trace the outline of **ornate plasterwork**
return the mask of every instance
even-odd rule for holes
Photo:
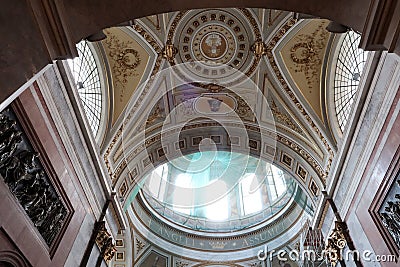
[[[341,261],[342,250],[346,247],[346,243],[345,232],[347,230],[347,226],[342,222],[335,221],[335,226],[331,233],[330,234],[327,240],[327,243],[325,249],[327,257],[332,266],[336,266],[336,264],[340,259]]]
[[[244,121],[255,122],[255,116],[252,109],[249,105],[255,104],[254,94],[250,92],[246,94],[242,93],[240,96],[236,93],[226,89],[227,88],[220,88],[216,89],[212,87],[211,88],[195,86],[186,86],[183,88],[178,88],[173,91],[173,103],[177,111],[177,121],[196,115],[206,115],[213,116],[220,115],[229,116],[233,114],[237,115]],[[220,103],[224,104],[221,109],[208,110],[208,111],[203,108],[200,109],[201,104],[198,103],[205,99],[215,99]]]
[[[172,44],[168,43],[167,43],[163,50],[162,55],[166,60],[172,64],[173,64],[174,60],[175,57],[178,52],[177,48]]]
[[[190,263],[180,260],[177,260],[175,264],[176,267],[186,267],[190,265]]]
[[[320,178],[321,178],[324,185],[325,185],[326,181],[324,178],[325,173],[323,169],[317,161],[305,150],[295,142],[283,136],[279,135],[277,137],[277,141],[289,147],[296,152],[309,163],[318,174]]]
[[[144,242],[137,238],[135,238],[135,245],[136,253],[138,254],[145,248],[146,244]]]
[[[296,19],[289,19],[277,32],[273,37],[267,44],[267,54],[268,61],[272,68],[272,69],[281,85],[284,91],[289,98],[294,104],[317,135],[323,144],[327,151],[329,155],[322,178],[323,183],[326,183],[326,178],[329,172],[332,162],[334,156],[334,152],[327,140],[319,128],[315,123],[302,104],[298,99],[295,94],[291,89],[280,71],[273,54],[273,49],[281,39],[296,23]]]
[[[153,141],[147,140],[146,144],[142,144],[135,148],[132,153],[131,153],[114,168],[111,165],[108,158],[115,144],[121,136],[123,127],[128,124],[129,121],[135,112],[142,103],[144,97],[148,91],[150,86],[146,86],[146,87],[142,94],[132,108],[120,129],[116,133],[104,156],[108,170],[112,178],[113,185],[117,185],[117,180],[125,170],[129,162],[134,159],[136,155],[145,149],[145,147],[156,142],[156,138],[152,137]],[[327,165],[324,169],[318,161],[299,144],[281,135],[280,137],[276,137],[278,142],[287,146],[296,152],[303,159],[308,163],[321,179],[321,180],[324,185],[327,173],[329,170],[331,157],[328,161]],[[325,147],[329,147],[321,132],[305,111],[303,107],[295,97],[286,84],[285,90],[289,96],[292,95],[294,99],[291,98],[297,107],[306,118],[307,121],[314,129],[322,140],[325,140]],[[294,21],[290,20],[287,24],[283,26],[283,30],[278,31],[279,38],[272,40],[269,44],[269,48],[265,50],[269,59],[272,55],[271,51],[273,47],[271,43],[276,42],[294,25]],[[142,35],[146,37],[151,43],[151,36],[141,29]],[[186,13],[184,12],[180,12],[170,26],[174,27],[175,20]],[[159,56],[162,60],[162,49],[156,45]],[[159,65],[154,68],[158,70]],[[280,77],[284,80],[281,74],[278,78]],[[284,117],[280,117],[285,121]],[[152,73],[155,73],[154,69]],[[189,105],[192,106],[193,103]],[[276,68],[278,70],[277,65]]]
[[[260,57],[266,54],[266,47],[265,43],[260,40],[258,41],[256,41],[251,47],[251,51],[253,51],[256,57]]]
[[[307,82],[308,88],[314,89],[316,83],[319,90],[320,75],[323,57],[322,58],[321,53],[323,55],[326,48],[327,43],[329,36],[329,32],[325,30],[326,23],[321,23],[312,33],[308,34],[300,34],[295,37],[296,43],[290,47],[290,56],[291,60],[295,63],[293,67],[295,72],[303,72]]]
[[[153,215],[154,211],[150,211],[141,200],[137,199],[131,204],[132,214],[129,216],[133,216],[149,231],[172,244],[200,251],[236,251],[255,247],[271,240],[287,231],[293,225],[299,222],[299,219],[303,216],[304,210],[294,200],[281,215],[276,217],[273,221],[263,225],[254,229],[248,229],[246,233],[238,232],[234,232],[219,236],[191,233],[181,230],[158,218]]]
[[[320,177],[324,175],[324,170],[313,156],[299,144],[288,138],[279,134],[275,135],[268,132],[255,126],[245,125],[250,137],[249,141],[245,139],[235,141],[235,145],[230,145],[226,136],[220,136],[221,144],[217,145],[221,150],[231,150],[239,152],[246,153],[246,147],[251,144],[250,141],[257,144],[254,148],[250,147],[255,156],[259,156],[264,159],[270,159],[276,154],[274,163],[283,167],[296,178],[299,183],[308,191],[308,196],[319,196],[313,193],[308,185],[311,177]],[[117,189],[123,188],[124,194],[120,195],[127,200],[127,197],[139,181],[137,177],[144,177],[148,172],[152,170],[152,165],[144,164],[147,159],[156,166],[165,162],[165,157],[158,156],[158,151],[161,146],[161,134],[155,134],[126,154],[123,161],[118,164],[115,171],[112,175],[112,183]],[[185,132],[183,146],[179,148],[176,144],[170,144],[165,151],[169,159],[174,158],[177,150],[184,154],[189,153],[194,150],[196,145],[192,139],[202,133],[200,139],[205,138],[213,138],[209,135],[204,135],[204,131],[217,131],[212,128],[220,125],[215,122],[197,122],[196,124],[188,125],[183,128],[172,129],[163,133],[164,140],[168,140],[172,136],[182,131]],[[283,144],[275,149],[269,147],[265,144],[260,142],[256,135],[261,133],[265,136],[276,138],[278,144]],[[133,166],[128,168],[128,162],[140,162],[140,169]],[[239,124],[229,123],[225,127],[235,128],[240,126]],[[287,160],[279,155],[285,155],[290,158],[290,163],[286,164]],[[319,193],[321,189],[321,183],[315,183],[318,187]],[[294,155],[287,151],[294,151],[298,156]],[[130,181],[128,184],[125,181]]]
[[[318,19],[303,21],[297,24],[294,28],[278,45],[275,49],[275,54],[277,62],[281,69],[282,75],[286,77],[289,84],[295,92],[299,96],[306,106],[310,107],[313,114],[318,115],[314,118],[324,121],[323,101],[324,97],[322,87],[323,82],[321,79],[323,72],[323,64],[330,36],[330,34],[325,28],[330,21]]]
[[[161,48],[155,39],[144,29],[139,25],[137,25],[137,24],[133,26],[133,29],[143,37],[146,41],[148,43],[151,45],[156,53],[159,54],[161,53]]]
[[[126,85],[128,81],[128,77],[133,76],[137,76],[138,74],[136,70],[141,63],[141,59],[138,51],[131,47],[135,44],[131,41],[122,41],[119,39],[112,33],[109,30],[107,33],[107,37],[104,42],[108,49],[108,56],[116,62],[112,67],[113,78],[114,78],[116,82]]]
[[[116,250],[115,244],[111,235],[106,228],[105,223],[105,221],[100,221],[102,222],[97,222],[95,227],[97,228],[97,235],[95,241],[101,253],[101,255],[107,263],[112,260]]]
[[[170,53],[175,57],[169,57],[170,64],[190,63],[191,68],[185,68],[178,74],[185,80],[191,80],[195,77],[211,79],[217,79],[228,85],[240,82],[234,74],[234,69],[240,70],[248,76],[254,73],[261,58],[263,44],[262,46],[256,45],[261,42],[261,34],[256,20],[248,9],[217,9],[213,10],[200,10],[179,12],[175,17],[169,29],[166,45],[172,45],[177,48],[179,54]],[[256,57],[250,53],[250,48],[255,42]]]
[[[267,96],[268,103],[275,120],[276,126],[279,131],[282,135],[291,136],[300,144],[312,154],[319,162],[323,161],[325,154],[324,149],[314,137],[310,135],[310,129],[307,128],[306,125],[302,124],[300,118],[295,116],[295,110],[293,108],[289,108],[283,99],[281,98],[282,96],[278,93],[279,91],[276,86],[271,80],[271,73],[266,73],[264,80],[264,91],[266,92]],[[279,113],[288,117],[300,132],[293,129],[289,124],[287,125],[276,116],[278,116],[277,111],[274,107],[273,100],[279,111]]]
[[[146,127],[149,127],[157,123],[158,122],[162,121],[166,118],[165,109],[163,101],[163,99],[161,99],[156,105],[153,109],[148,116],[146,120]]]
[[[147,69],[151,61],[155,60],[155,56],[149,45],[139,38],[132,38],[132,35],[138,35],[127,28],[111,28],[104,31],[108,38],[100,42],[106,55],[108,64],[110,65],[113,97],[112,124],[115,124],[128,104],[131,97],[139,87],[140,83],[144,76],[149,70]]]
[[[144,238],[138,234],[136,229],[128,213],[126,213],[127,219],[132,233],[133,233],[131,237],[132,247],[132,251],[133,258],[132,260],[134,264],[140,256],[147,250],[150,245],[145,238]]]
[[[245,100],[241,97],[237,95],[234,96],[237,102],[237,107],[236,112],[243,120],[250,121],[254,121],[255,119],[255,117],[252,110],[247,103],[249,103],[248,99]]]
[[[140,155],[138,155],[151,145],[156,145],[160,136],[153,131],[155,135],[148,139],[145,144],[141,144],[133,149],[129,155],[125,158],[120,156],[113,159],[115,148],[117,145],[123,146],[120,142],[124,127],[128,125],[131,126],[130,121],[136,120],[139,108],[145,104],[144,98],[148,96],[150,86],[147,86],[137,99],[137,103],[133,103],[133,108],[128,113],[120,128],[119,128],[104,155],[108,170],[113,179],[112,184],[118,192],[123,179],[125,184],[124,196],[128,195],[132,188],[133,180],[138,181],[135,179],[130,180],[130,174],[126,171],[134,164],[138,174],[137,177],[141,177],[148,169],[143,169],[145,159],[149,162],[153,161]],[[287,132],[295,133],[301,133],[302,130],[299,125],[305,130],[310,128],[307,124],[303,125],[299,122],[297,117],[291,118],[291,115],[296,114],[291,112],[285,113],[285,107],[276,103],[270,106],[277,122],[288,127],[281,127],[281,134],[276,137],[278,142],[295,151],[298,155],[287,149],[288,154],[293,155],[293,162],[292,167],[296,168],[301,160],[308,172],[317,172],[304,177],[306,188],[309,183],[310,176],[315,177],[319,187],[321,184],[317,176],[324,178],[326,167],[321,165],[321,159],[315,156],[312,151],[305,146],[297,139],[292,140],[287,136],[294,137]],[[176,51],[173,45],[159,45],[151,36],[148,32],[135,25],[134,29],[142,35],[158,54],[157,62],[152,72],[153,75],[160,70],[161,63],[164,62],[166,67],[169,63],[164,60],[174,61],[176,57]],[[260,57],[261,60],[264,54],[268,55],[267,44],[256,40],[253,44],[253,52],[249,53],[251,57]],[[154,122],[162,119],[164,115],[160,116],[160,110],[156,107],[147,119],[148,125],[156,125]],[[257,151],[266,149],[260,142],[257,146]],[[223,243],[214,243],[215,248],[227,245]],[[193,107],[195,99],[190,103],[186,103],[189,107]],[[259,65],[255,65],[254,69],[249,69],[249,73],[256,70]],[[185,139],[185,146],[189,144],[191,140]],[[153,154],[153,158],[156,162],[158,158]],[[237,142],[247,142],[247,140],[241,140]],[[137,123],[132,125],[137,129]],[[146,122],[140,118],[139,122]],[[248,110],[244,109],[244,115]],[[160,126],[157,124],[153,129]],[[154,81],[151,79],[149,85]],[[295,105],[300,109],[303,107]],[[307,116],[307,114],[302,113],[303,116]],[[167,99],[170,103],[172,99]],[[137,246],[139,242],[135,241]],[[311,122],[307,120],[311,126]],[[172,146],[167,149],[171,149]],[[325,180],[321,178],[321,181]]]
[[[282,112],[276,104],[274,100],[271,101],[271,105],[270,107],[272,111],[272,113],[277,122],[278,122],[301,134],[302,134],[302,130],[296,125],[288,115]]]
[[[153,48],[158,55],[154,67],[152,71],[145,87],[141,95],[127,115],[121,126],[119,127],[109,145],[108,146],[106,151],[103,157],[109,174],[113,181],[115,179],[111,165],[109,161],[109,157],[112,150],[117,141],[121,136],[123,132],[124,127],[128,124],[133,115],[141,104],[145,95],[149,92],[150,88],[154,81],[154,77],[158,72],[160,70],[162,58],[162,50],[155,39],[140,26],[136,24],[134,27],[135,31],[143,37]]]

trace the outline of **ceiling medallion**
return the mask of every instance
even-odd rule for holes
[[[254,55],[251,50],[251,46],[260,38],[260,32],[257,24],[251,12],[245,9],[216,9],[214,10],[194,10],[178,13],[170,28],[167,41],[178,49],[178,53],[175,55],[173,64],[190,63],[180,69],[180,76],[187,81],[193,81],[212,82],[218,80],[218,84],[231,85],[238,80],[237,71],[239,70],[247,76],[250,76],[256,69],[254,65],[258,64],[259,58]]]
[[[211,26],[200,29],[194,38],[192,46],[193,46],[194,57],[199,61],[201,61],[208,65],[212,66],[216,64],[226,64],[230,62],[235,51],[236,47],[234,39],[230,31],[226,28],[222,26],[217,25]]]

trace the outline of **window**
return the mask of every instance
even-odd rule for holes
[[[243,178],[240,183],[240,187],[242,198],[241,196],[242,202],[242,211],[244,215],[246,215],[254,213],[262,210],[263,206],[262,207],[261,188],[258,184],[257,178],[254,173],[247,173]]]
[[[79,56],[72,60],[68,60],[68,63],[74,78],[76,87],[83,105],[85,113],[94,136],[96,136],[99,129],[102,111],[102,94],[100,78],[94,55],[86,41],[82,41],[76,45]]]
[[[353,31],[349,31],[345,35],[340,47],[335,70],[334,83],[334,100],[336,116],[341,130],[343,132],[349,118],[352,107],[366,60],[367,54],[368,53],[358,48],[361,36]]]
[[[158,167],[153,171],[148,179],[149,181],[145,184],[148,186],[148,190],[152,196],[152,197],[159,198],[164,198],[165,191],[166,187],[166,178],[168,174],[168,165],[165,165],[165,164]]]
[[[193,214],[193,199],[192,178],[189,174],[183,173],[177,176],[175,181],[174,184],[175,184],[173,196],[173,209],[178,212],[189,215]]]
[[[266,165],[266,175],[268,187],[269,197],[271,202],[275,200],[281,196],[287,189],[283,171],[274,166],[270,164]]]
[[[158,167],[147,176],[146,183],[148,190],[143,190],[147,199],[151,199],[152,203],[157,203],[157,211],[163,215],[186,226],[204,230],[226,223],[227,225],[236,220],[247,219],[260,213],[264,214],[259,218],[268,218],[284,207],[294,192],[293,179],[289,177],[280,169],[272,164],[244,154],[221,151],[206,151],[191,154],[174,159]],[[243,227],[256,221],[248,219],[239,224],[233,223],[230,227]]]
[[[208,204],[205,208],[205,214],[208,219],[215,221],[223,221],[229,219],[229,199],[227,194],[228,190],[226,183],[220,180],[214,182],[212,186],[212,190],[206,192],[207,196],[205,197],[208,199],[215,200]],[[220,196],[224,196],[222,198],[218,199]]]

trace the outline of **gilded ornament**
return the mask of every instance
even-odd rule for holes
[[[172,64],[174,64],[174,60],[175,56],[178,52],[177,48],[172,45],[174,44],[169,43],[168,42],[164,48],[162,56],[169,62]]]
[[[271,106],[271,110],[274,117],[278,122],[283,124],[287,126],[291,129],[301,134],[302,132],[302,130],[294,123],[290,117],[280,111],[280,110],[274,101],[272,99]]]
[[[309,124],[312,128],[317,134],[320,138],[323,143],[329,154],[329,158],[326,165],[325,169],[322,174],[318,172],[321,179],[324,185],[326,182],[326,178],[328,174],[331,167],[332,160],[334,156],[334,152],[323,135],[319,129],[315,124],[307,113],[302,105],[296,97],[288,85],[281,72],[280,72],[272,52],[275,46],[288,30],[296,23],[296,19],[289,19],[275,35],[267,45],[267,50],[266,54],[269,62],[277,78],[281,84],[285,92],[294,103],[301,113],[306,119]],[[320,168],[317,169],[320,170]]]
[[[145,243],[140,240],[137,238],[136,239],[136,252],[137,254],[141,252],[141,250],[143,250],[145,246]]]
[[[266,54],[266,44],[260,40],[258,41],[257,41],[251,46],[251,50],[255,53],[256,57],[260,57]]]
[[[345,232],[347,229],[346,225],[342,222],[335,221],[335,227],[332,231],[327,240],[327,244],[326,245],[325,250],[327,253],[327,257],[331,264],[334,266],[336,265],[338,260],[341,260],[342,255],[342,251],[346,245]]]
[[[108,49],[108,54],[114,62],[112,66],[115,81],[124,85],[128,82],[128,78],[133,76],[137,76],[136,69],[140,64],[141,62],[140,56],[137,50],[133,49],[134,43],[131,41],[122,41],[118,39],[115,35],[108,31],[106,31],[107,37],[104,42]]]
[[[296,37],[298,42],[291,47],[290,52],[290,56],[292,60],[295,64],[294,72],[301,72],[305,75],[309,88],[312,89],[314,84],[319,81],[319,74],[322,62],[321,54],[326,46],[329,35],[329,32],[326,31],[324,27],[325,24],[320,24],[315,31],[310,34],[301,34]]]
[[[113,259],[115,252],[117,251],[111,235],[107,230],[105,225],[105,221],[101,221],[96,224],[97,232],[96,240],[95,241],[97,245],[100,250],[100,253],[105,261],[108,263],[109,262]]]

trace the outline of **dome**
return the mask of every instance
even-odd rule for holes
[[[251,156],[233,152],[217,151],[207,151],[194,153],[174,159],[157,167],[146,177],[142,190],[142,198],[156,212],[163,217],[182,226],[198,230],[217,232],[240,230],[254,225],[269,219],[286,206],[296,189],[296,184],[293,178],[281,169],[270,163]]]

